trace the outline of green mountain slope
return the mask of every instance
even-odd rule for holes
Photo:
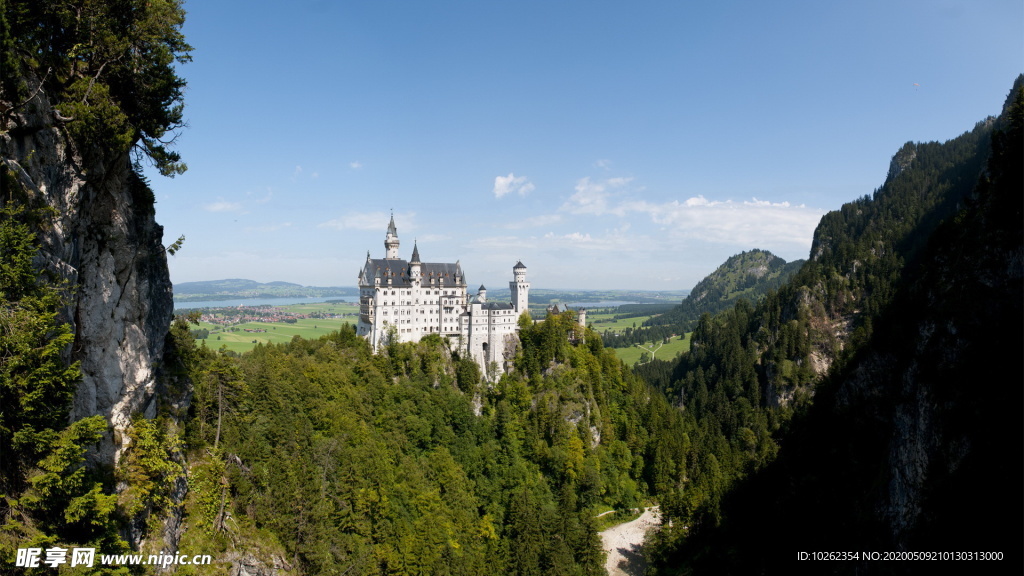
[[[715,318],[703,318],[693,336],[695,354],[646,374],[685,405],[703,438],[695,444],[713,455],[715,462],[694,468],[678,499],[662,509],[689,528],[664,530],[654,553],[657,574],[738,574],[761,573],[908,574],[925,570],[924,562],[884,562],[862,557],[827,564],[796,561],[796,551],[911,552],[1002,551],[1005,560],[977,565],[982,573],[1020,573],[1022,562],[1014,547],[1021,539],[1021,410],[1024,373],[1021,368],[1024,261],[1021,160],[1024,155],[1024,94],[1019,77],[1001,117],[982,122],[972,131],[946,143],[907,144],[895,155],[886,183],[876,192],[825,216],[817,231],[811,260],[785,287],[755,308],[741,305]],[[778,426],[767,449],[753,422],[761,414]],[[777,461],[759,457],[777,448]]]
[[[680,332],[690,332],[703,312],[713,314],[730,307],[741,297],[755,302],[769,291],[780,288],[804,264],[805,260],[797,260],[789,263],[765,250],[754,249],[733,256],[697,284],[676,309],[645,322],[645,326],[672,324],[678,326]]]
[[[605,345],[614,348],[623,348],[638,344],[661,341],[675,335],[681,335],[693,330],[703,313],[715,314],[732,306],[740,299],[756,301],[785,283],[804,263],[803,259],[788,263],[767,251],[755,249],[731,257],[708,276],[701,280],[680,304],[665,312],[644,321],[642,326],[618,332],[603,334]]]

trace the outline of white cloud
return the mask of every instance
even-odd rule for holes
[[[223,198],[219,198],[216,202],[204,205],[204,210],[212,212],[234,212],[242,210],[242,203],[224,201]]]
[[[793,205],[788,202],[772,202],[755,199],[741,202],[708,200],[701,195],[682,202],[675,201],[660,205],[650,212],[650,217],[655,223],[670,227],[669,236],[680,238],[690,238],[754,248],[772,248],[781,245],[809,247],[816,227],[825,211],[803,205]]]
[[[364,166],[361,162],[357,161],[353,161],[349,164],[351,169],[356,170],[360,169]]]
[[[626,223],[620,228],[605,230],[603,234],[593,234],[589,232],[574,232],[566,234],[557,234],[549,232],[542,237],[546,247],[556,247],[560,249],[569,249],[576,248],[586,250],[599,250],[606,251],[609,255],[614,254],[618,257],[628,252],[634,252],[640,250],[644,250],[644,246],[650,245],[650,241],[647,237],[627,234],[630,228],[630,224]]]
[[[607,159],[598,159],[594,164],[595,167],[600,168],[608,171],[611,167],[611,161]]]
[[[583,178],[577,182],[574,193],[559,210],[570,214],[595,216],[610,215],[625,218],[631,215],[646,215],[653,223],[666,227],[668,237],[690,239],[745,248],[779,249],[797,247],[806,248],[810,246],[814,230],[825,210],[783,202],[774,202],[753,198],[748,201],[712,200],[699,195],[680,201],[657,203],[625,197],[625,193],[638,191],[627,187],[632,178],[612,178],[600,181]]]
[[[513,222],[502,225],[503,228],[510,229],[520,229],[547,226],[560,222],[563,218],[558,214],[544,214],[533,216],[517,222]]]
[[[385,212],[374,212],[366,213],[350,212],[340,217],[318,224],[318,228],[332,228],[340,230],[350,229],[361,230],[375,230],[383,232],[387,228],[391,215]],[[414,211],[403,214],[395,214],[396,225],[399,229],[399,236],[402,237],[401,229],[414,229]]]
[[[489,253],[497,250],[501,251],[513,248],[520,251],[535,249],[539,247],[538,238],[534,237],[502,236],[473,238],[471,247],[474,249],[483,253]]]
[[[592,243],[593,239],[589,233],[584,234],[579,232],[573,232],[573,233],[562,235],[556,235],[552,233],[548,233],[544,235],[545,240],[554,240],[558,239],[568,241],[574,243]]]
[[[615,206],[609,206],[609,200],[612,195],[610,189],[620,188],[631,182],[633,178],[614,178],[599,182],[592,182],[588,176],[579,180],[574,188],[575,192],[560,209],[575,214],[600,215],[610,213],[621,216],[630,210],[629,204],[621,203]]]
[[[584,178],[579,180],[574,188],[575,192],[562,207],[563,210],[576,214],[587,214],[598,215],[607,212],[607,199],[609,194],[605,192],[605,186],[595,183],[591,183],[589,178]]]
[[[507,176],[496,176],[493,191],[495,198],[501,198],[510,193],[517,193],[521,196],[525,196],[536,188],[525,176],[516,177],[512,172]]]

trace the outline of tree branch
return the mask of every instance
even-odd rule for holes
[[[110,61],[111,60],[107,60],[100,66],[97,72],[90,81],[89,85],[82,99],[81,104],[87,104],[87,99],[90,94],[93,87],[96,81],[99,77],[102,74],[103,70]]]
[[[48,67],[46,72],[31,95],[24,101],[4,111],[4,118],[5,118],[14,111],[26,105],[35,98],[42,89],[49,75],[52,71],[52,67]]]

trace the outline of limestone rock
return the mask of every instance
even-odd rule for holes
[[[163,229],[154,220],[152,192],[134,172],[127,154],[114,155],[91,149],[88,163],[72,140],[55,110],[51,107],[42,89],[29,103],[5,114],[0,133],[0,160],[30,194],[57,211],[51,226],[41,232],[43,247],[39,263],[68,280],[72,293],[63,319],[71,324],[76,338],[67,359],[81,361],[82,380],[75,395],[71,416],[72,421],[99,414],[109,419],[114,430],[90,456],[93,464],[114,465],[121,451],[124,431],[135,412],[155,416],[155,379],[173,309],[172,290],[162,239]],[[28,82],[33,89],[38,80]]]

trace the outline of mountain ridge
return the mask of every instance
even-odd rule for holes
[[[731,306],[740,298],[756,300],[771,290],[776,289],[787,281],[807,261],[802,259],[788,262],[766,250],[755,248],[732,256],[694,286],[690,293],[675,310],[647,321],[644,325],[679,324],[682,332],[689,332],[703,313],[715,313]]]
[[[688,470],[689,484],[681,499],[664,503],[665,515],[688,521],[689,531],[663,530],[654,551],[656,574],[823,573],[820,563],[795,562],[791,550],[908,551],[1013,550],[1021,537],[1021,367],[1024,261],[1021,158],[1024,154],[1024,75],[1017,78],[1000,118],[980,121],[974,129],[946,142],[909,143],[897,151],[883,187],[824,216],[816,232],[811,259],[790,282],[756,308],[741,304],[715,318],[702,318],[694,334],[691,354],[674,365],[644,366],[647,378],[675,396],[705,436],[700,447],[710,462]],[[826,567],[833,574],[913,574],[918,565],[876,562],[859,556]],[[982,569],[1010,573],[1020,570],[1020,557],[1007,555],[1008,564],[986,564]],[[764,437],[763,417],[773,440]]]

